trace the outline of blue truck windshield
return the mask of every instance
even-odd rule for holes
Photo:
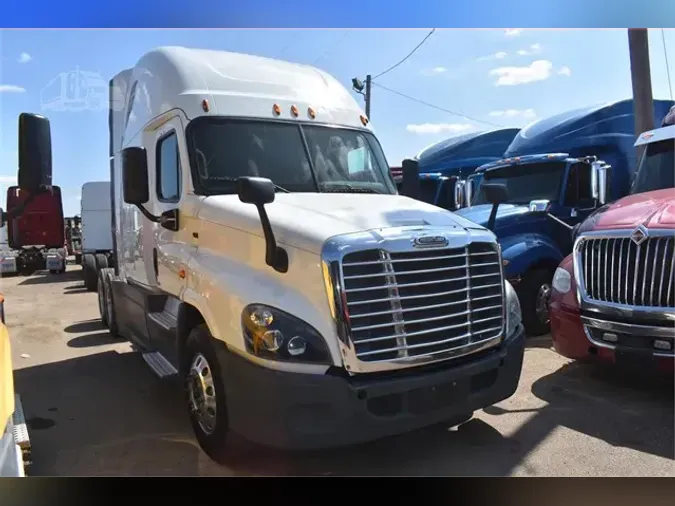
[[[267,177],[282,189],[292,192],[359,192],[395,194],[396,188],[380,145],[372,134],[365,131],[295,123],[221,118],[201,118],[192,122],[188,128],[187,137],[196,189],[202,194],[219,194],[236,193],[236,181],[239,176]]]
[[[509,204],[526,205],[533,200],[546,199],[552,202],[558,201],[566,166],[565,162],[544,162],[519,165],[513,165],[485,171],[483,177],[482,183],[490,183],[503,184],[507,187],[509,196]],[[473,199],[472,205],[488,204],[481,186]]]
[[[661,141],[648,144],[639,165],[631,191],[631,194],[646,192],[675,187],[675,138]]]

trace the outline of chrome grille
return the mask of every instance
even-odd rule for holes
[[[484,242],[475,242],[466,247],[395,253],[375,249],[346,254],[342,262],[342,283],[350,328],[350,335],[357,359],[368,362],[389,361],[409,357],[440,354],[455,351],[459,354],[469,353],[475,348],[501,336],[503,320],[503,290],[500,253],[496,244]]]
[[[643,307],[675,307],[675,284],[673,279],[675,274],[675,239],[672,235],[649,237],[638,245],[628,237],[608,237],[586,238],[579,243],[579,268],[585,291],[587,297],[596,301]]]

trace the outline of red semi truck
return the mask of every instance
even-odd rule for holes
[[[19,273],[25,275],[30,275],[37,271],[48,270],[52,273],[65,273],[67,253],[65,247],[65,233],[61,191],[58,186],[53,186],[50,190],[31,197],[17,186],[13,186],[7,189],[7,213],[11,214],[16,210],[22,209],[21,213],[7,220],[8,245],[12,252],[0,254],[0,272],[4,275]]]
[[[647,371],[673,372],[675,359],[675,126],[675,114],[668,115],[662,128],[642,133],[635,146],[644,146],[645,150],[635,175],[630,195],[600,208],[577,228],[573,253],[564,259],[555,272],[549,309],[554,347],[562,356],[581,361],[594,359],[617,364],[631,365]]]

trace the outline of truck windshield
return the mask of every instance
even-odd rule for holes
[[[188,128],[187,136],[196,190],[204,194],[235,194],[237,177],[252,176],[270,178],[282,191],[297,192],[347,192],[396,194],[396,188],[383,152],[376,138],[369,131],[285,122],[246,120],[219,118],[202,118],[194,121]]]
[[[507,187],[509,198],[509,204],[528,205],[532,200],[543,199],[553,202],[558,201],[566,164],[562,162],[545,162],[520,165],[515,165],[484,171],[481,186],[473,199],[472,205],[489,204],[482,188],[482,184],[489,183],[503,184]]]
[[[675,187],[675,139],[668,139],[648,144],[638,167],[633,185],[631,189],[631,194],[633,194]]]

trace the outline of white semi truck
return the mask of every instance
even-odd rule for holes
[[[228,52],[167,47],[147,52],[136,65],[111,80],[110,149],[115,260],[113,267],[100,270],[98,290],[102,318],[112,333],[133,341],[158,377],[179,376],[184,386],[184,399],[199,445],[217,462],[226,455],[228,433],[235,432],[257,442],[281,448],[322,448],[366,441],[438,423],[459,424],[470,418],[473,412],[512,396],[520,378],[524,347],[520,308],[513,288],[503,279],[500,249],[492,232],[442,209],[397,194],[383,151],[367,119],[347,90],[331,76],[313,67]]]
[[[82,257],[83,276],[86,288],[90,291],[97,291],[98,271],[113,264],[113,243],[111,225],[111,185],[109,181],[86,182],[81,189]]]

